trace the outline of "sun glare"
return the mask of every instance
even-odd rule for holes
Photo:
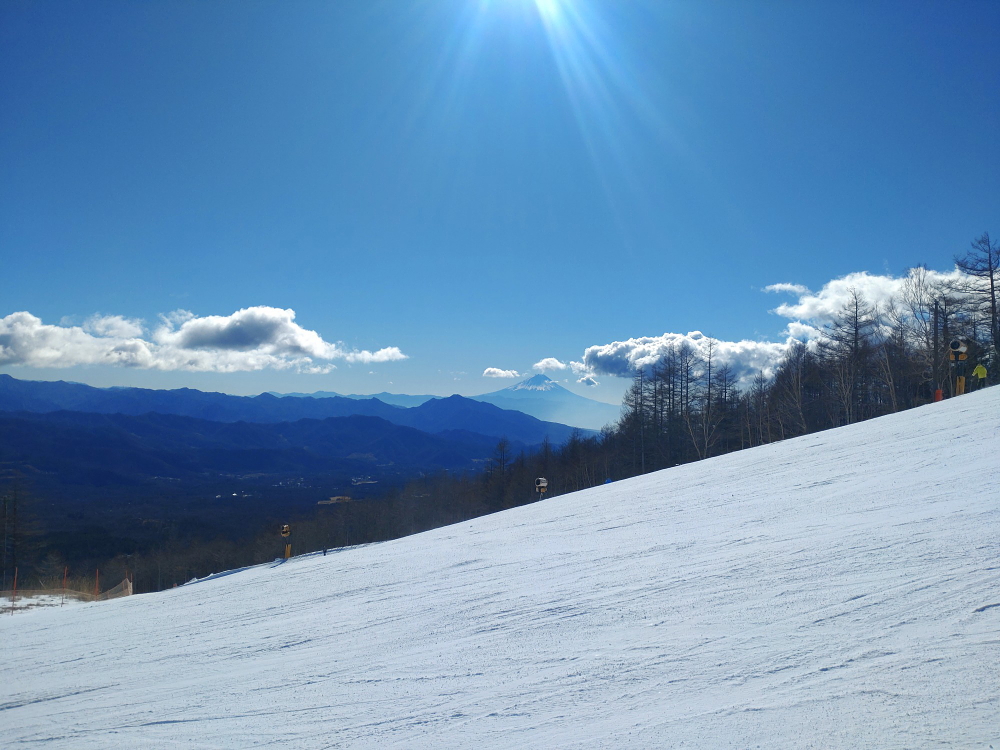
[[[578,132],[613,213],[622,216],[642,205],[641,174],[643,165],[637,164],[635,156],[641,146],[665,138],[676,148],[678,139],[661,106],[654,106],[649,97],[651,73],[645,68],[640,76],[634,60],[622,43],[623,33],[654,6],[639,1],[626,7],[587,0],[483,0],[463,5],[429,79],[422,82],[419,108],[440,121],[450,121],[461,117],[461,104],[467,91],[475,85],[478,62],[485,47],[506,34],[532,26],[531,42],[541,42],[548,48],[550,64],[558,76]],[[534,63],[544,65],[544,57],[533,56]],[[413,122],[422,115],[415,110]],[[497,25],[505,26],[498,36]]]
[[[556,21],[560,13],[560,0],[534,0],[536,6],[540,15],[547,23]]]
[[[539,18],[544,28],[552,56],[592,161],[616,215],[625,199],[611,185],[627,185],[636,196],[641,194],[633,147],[636,142],[663,141],[675,152],[690,158],[675,128],[666,115],[662,105],[656,107],[649,97],[651,73],[638,74],[634,62],[620,43],[622,24],[635,23],[637,13],[648,12],[652,6],[644,7],[643,3],[632,5],[627,11],[619,6],[582,0],[533,0]]]

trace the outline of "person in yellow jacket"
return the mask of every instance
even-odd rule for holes
[[[975,390],[978,390],[984,386],[987,375],[987,371],[983,364],[981,363],[976,366],[972,372],[972,376],[977,378]]]

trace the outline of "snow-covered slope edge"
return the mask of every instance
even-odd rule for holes
[[[894,416],[664,471],[392,542],[248,570],[168,592],[57,611],[0,617],[4,680],[0,681],[0,736],[4,747],[376,748],[660,747],[1000,747],[1000,425],[1000,387]]]

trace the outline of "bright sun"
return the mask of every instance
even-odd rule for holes
[[[556,20],[560,14],[560,0],[534,0],[539,13],[546,22],[550,22]]]

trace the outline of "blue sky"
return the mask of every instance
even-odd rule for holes
[[[10,2],[0,5],[0,319],[7,319],[7,349],[0,370],[18,377],[253,393],[265,390],[477,394],[509,384],[481,376],[487,367],[527,374],[542,358],[582,362],[586,348],[695,330],[725,341],[782,342],[791,316],[770,312],[791,298],[762,291],[780,281],[816,290],[851,273],[898,276],[921,262],[944,272],[984,230],[1000,234],[998,2],[598,2],[559,0],[434,0],[426,2]],[[616,402],[625,382],[605,372],[586,388],[582,368],[548,371],[585,396]],[[128,356],[69,355],[101,348],[86,336],[128,341]],[[259,331],[263,349],[245,341]]]

